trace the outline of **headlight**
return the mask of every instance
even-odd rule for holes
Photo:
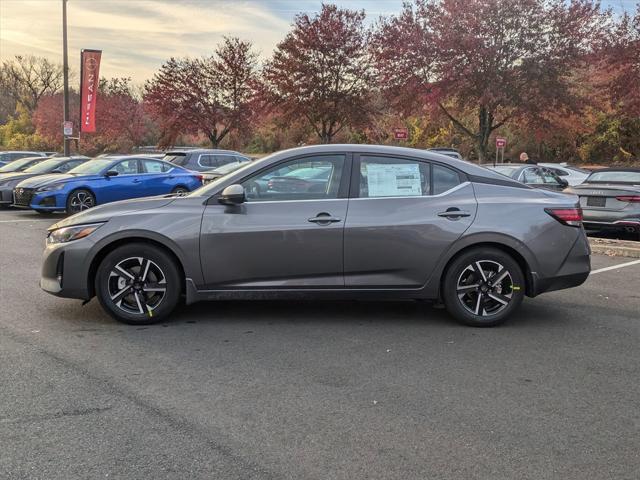
[[[50,185],[41,187],[36,190],[37,192],[54,191],[62,189],[64,186],[64,184],[54,184]]]
[[[83,238],[89,235],[99,228],[104,223],[98,223],[96,224],[91,224],[63,227],[50,232],[47,238],[47,244],[65,243]]]

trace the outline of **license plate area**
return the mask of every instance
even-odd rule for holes
[[[596,207],[605,207],[606,203],[606,197],[588,197],[587,200],[587,206]]]

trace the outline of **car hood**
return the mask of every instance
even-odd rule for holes
[[[97,206],[92,208],[68,217],[53,225],[48,230],[52,230],[66,226],[105,222],[115,216],[119,216],[138,211],[161,208],[175,201],[177,197],[173,195],[163,195],[161,196],[149,197],[138,199],[133,199],[113,202]]]
[[[48,174],[44,175],[39,175],[28,179],[22,182],[20,186],[24,188],[37,188],[56,183],[65,183],[78,180],[87,181],[96,180],[104,177],[100,175],[82,175],[60,174]]]
[[[8,173],[4,176],[0,176],[0,187],[8,184],[15,184],[21,181],[32,177],[39,174],[32,173],[16,172]]]

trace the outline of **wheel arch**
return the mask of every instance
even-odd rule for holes
[[[525,278],[525,292],[527,296],[535,296],[535,278],[537,270],[537,262],[534,255],[524,243],[512,237],[501,234],[489,233],[491,234],[473,234],[461,239],[452,246],[441,261],[437,270],[438,275],[433,277],[430,283],[437,289],[437,298],[441,299],[442,287],[442,282],[448,269],[456,258],[474,248],[494,248],[500,250],[509,255],[516,261],[522,270]]]
[[[180,274],[181,282],[181,293],[185,293],[185,270],[183,261],[173,248],[158,239],[143,235],[135,235],[112,239],[100,245],[90,262],[87,272],[87,284],[90,297],[95,296],[95,277],[98,268],[103,259],[112,251],[121,246],[133,243],[146,243],[162,250],[170,256],[175,262]]]

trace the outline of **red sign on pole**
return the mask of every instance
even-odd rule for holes
[[[496,148],[505,148],[507,143],[506,139],[501,137],[496,137]]]
[[[96,120],[95,116],[97,95],[99,80],[99,69],[101,57],[101,50],[81,50],[81,85],[80,89],[81,107],[80,132],[96,132]]]
[[[407,140],[409,135],[408,132],[408,128],[404,127],[398,127],[400,128],[395,128],[393,129],[394,139],[399,140]]]

